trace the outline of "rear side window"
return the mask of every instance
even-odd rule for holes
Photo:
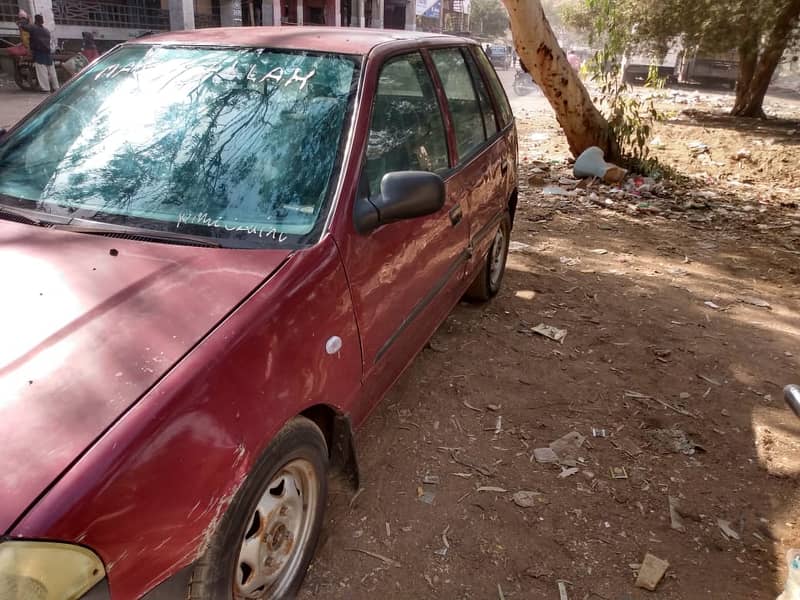
[[[443,86],[452,118],[456,136],[458,154],[460,160],[469,155],[482,145],[486,138],[483,121],[483,117],[471,76],[461,51],[455,48],[432,51],[431,55]]]
[[[498,131],[494,109],[486,87],[473,58],[468,54],[466,54],[467,63],[477,91],[485,129],[487,138],[492,136]]]
[[[501,129],[512,121],[513,115],[507,97],[499,80],[495,71],[483,50],[478,47],[473,47],[473,53],[486,76],[497,106],[499,111],[498,115]]]
[[[393,58],[383,66],[380,74],[373,107],[366,157],[366,173],[370,194],[375,195],[379,192],[381,179],[388,171],[415,170],[444,172],[449,166],[446,137],[441,113],[430,77],[421,55],[414,53]]]

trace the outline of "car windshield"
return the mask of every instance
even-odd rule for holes
[[[344,124],[352,106],[359,64],[352,56],[267,49],[230,49],[133,45],[122,47],[90,67],[51,101],[10,134],[0,147],[0,203],[80,219],[211,237],[226,246],[243,247],[302,245],[314,242],[323,226],[342,144]]]

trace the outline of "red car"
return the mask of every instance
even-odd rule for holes
[[[438,35],[331,28],[237,28],[168,33],[122,45],[98,60],[0,139],[0,307],[5,317],[0,355],[0,421],[5,425],[0,459],[0,599],[252,599],[292,597],[300,586],[320,532],[329,472],[338,471],[358,482],[352,435],[463,295],[486,301],[500,288],[517,197],[517,135],[508,102],[485,53],[470,40]]]

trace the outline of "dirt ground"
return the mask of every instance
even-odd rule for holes
[[[783,587],[787,549],[800,545],[800,424],[782,404],[781,386],[800,379],[800,122],[800,101],[772,98],[766,108],[784,119],[764,122],[736,120],[714,114],[730,103],[730,95],[683,91],[664,91],[657,101],[672,117],[657,130],[652,150],[668,165],[690,178],[679,185],[630,178],[621,188],[579,187],[571,178],[567,148],[547,104],[540,96],[513,99],[521,141],[521,192],[504,290],[485,306],[459,305],[357,436],[363,488],[356,496],[342,488],[331,495],[321,544],[300,597],[304,599],[508,599],[559,598],[559,584],[568,599],[698,598],[773,599]],[[635,587],[636,574],[647,552],[670,563],[655,593]],[[0,123],[10,125],[41,99],[6,88],[0,101]],[[537,462],[532,454],[572,431],[586,438],[579,447],[559,453],[563,465]],[[567,330],[562,344],[532,332],[539,323]],[[671,527],[669,497],[676,501],[676,530]]]
[[[651,194],[628,181],[632,194],[599,187],[573,190],[566,146],[546,104],[531,98],[514,102],[521,136],[522,190],[504,287],[498,298],[484,306],[459,305],[357,436],[363,488],[355,498],[344,490],[333,494],[320,547],[301,598],[481,598],[559,598],[560,581],[568,599],[696,598],[773,599],[783,589],[787,549],[800,544],[800,510],[797,480],[800,469],[800,424],[783,405],[782,386],[800,379],[800,177],[800,123],[792,121],[747,122],[712,115],[727,99],[681,92],[658,101],[673,117],[656,131],[658,157],[692,179]],[[562,465],[537,463],[532,453],[573,431],[586,438]],[[655,593],[635,587],[636,574],[647,552],[670,563]],[[568,331],[562,344],[531,332],[540,322]],[[676,500],[680,530],[671,528],[669,496]],[[800,115],[800,103],[781,103],[784,116]],[[688,142],[703,141],[709,149],[693,157]],[[561,196],[542,193],[553,184],[575,195]]]

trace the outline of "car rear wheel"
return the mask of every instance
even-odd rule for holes
[[[506,213],[501,221],[482,267],[466,294],[468,300],[479,302],[486,302],[499,292],[504,275],[510,239],[511,224],[509,215]]]
[[[279,433],[253,468],[223,517],[202,559],[196,565],[191,579],[189,599],[194,600],[275,600],[294,597],[301,586],[307,568],[313,556],[320,533],[327,492],[328,451],[324,436],[314,423],[304,417],[296,417]]]

